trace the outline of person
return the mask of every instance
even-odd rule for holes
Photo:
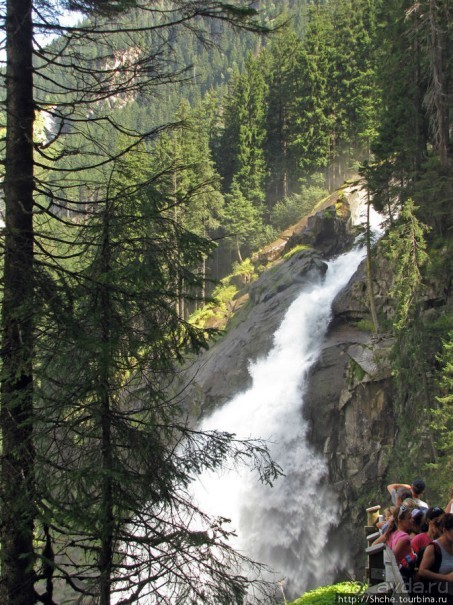
[[[419,509],[414,507],[412,513],[413,525],[409,535],[411,539],[411,545],[413,540],[413,539],[423,531],[424,513],[424,509]]]
[[[450,499],[446,507],[445,512],[448,513],[453,513],[453,487],[452,485],[450,492]]]
[[[391,493],[392,502],[393,506],[397,508],[401,506],[405,500],[412,499],[412,493],[409,488],[405,487],[399,487],[394,490]],[[391,484],[387,489],[392,486],[397,484]]]
[[[411,485],[398,483],[388,484],[387,489],[391,496],[393,504],[397,506],[397,496],[398,490],[404,488],[410,491],[411,493],[409,497],[411,497],[415,500],[417,508],[421,509],[425,509],[429,508],[428,504],[420,498],[424,491],[426,486],[424,481],[420,479],[415,479]]]
[[[440,537],[441,533],[439,520],[444,514],[444,510],[437,506],[425,510],[424,519],[425,526],[421,532],[413,538],[411,542],[412,548],[417,555],[423,551],[432,541]]]
[[[449,605],[453,604],[453,513],[447,513],[442,517],[441,526],[441,536],[426,547],[424,554],[419,566],[418,575],[424,582],[425,586],[425,594],[432,596],[440,596],[447,597],[446,601]]]
[[[382,534],[384,534],[388,527],[396,511],[396,507],[393,506],[385,508],[384,513],[384,519],[381,521],[376,522],[376,526],[379,530],[382,536]]]
[[[387,543],[390,538],[391,534],[395,532],[398,528],[398,514],[400,510],[404,511],[408,511],[409,515],[413,518],[414,516],[418,515],[420,511],[416,509],[411,498],[407,498],[400,506],[396,507],[390,507],[392,514],[389,521],[383,529],[381,535],[371,544],[373,545],[381,543]],[[414,524],[412,520],[411,527],[411,532]]]
[[[411,545],[411,540],[409,534],[413,528],[413,517],[420,512],[416,509],[412,510],[404,505],[401,505],[396,511],[393,521],[384,537],[384,541],[394,554],[397,563],[403,576],[406,577],[412,573],[415,567],[416,557]]]

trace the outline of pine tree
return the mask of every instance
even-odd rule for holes
[[[162,275],[174,286],[185,265],[190,266],[207,250],[200,238],[174,227],[172,235],[185,244],[177,256],[166,247],[159,261],[153,262],[160,243],[158,226],[169,221],[166,210],[155,216],[150,250],[133,247],[144,242],[131,228],[118,255],[118,234],[136,215],[126,213],[131,197],[142,202],[144,197],[131,194],[141,187],[116,182],[118,163],[147,139],[156,138],[163,128],[155,127],[147,133],[128,129],[111,109],[135,95],[153,95],[157,87],[183,78],[186,70],[169,62],[165,36],[155,36],[156,46],[130,50],[130,37],[136,26],[129,27],[121,12],[136,5],[136,1],[69,1],[68,7],[86,12],[92,19],[76,27],[59,25],[59,3],[36,0],[7,0],[7,33],[5,192],[6,223],[2,313],[2,448],[1,487],[2,602],[6,605],[28,605],[38,601],[53,605],[56,575],[76,590],[109,603],[115,585],[123,537],[140,542],[140,535],[127,532],[134,508],[127,498],[120,504],[114,492],[123,482],[118,469],[139,475],[146,455],[135,461],[134,435],[146,451],[140,433],[127,431],[151,422],[148,437],[154,436],[153,478],[159,477],[159,463],[166,463],[169,473],[156,488],[158,508],[168,501],[166,481],[184,489],[192,472],[205,466],[216,466],[224,453],[253,455],[261,449],[245,444],[237,448],[229,435],[196,435],[181,424],[177,429],[162,405],[166,384],[160,369],[172,370],[164,362],[181,355],[184,345],[196,347],[203,341],[174,311],[174,288],[163,290]],[[246,29],[262,31],[250,7],[218,2],[177,2],[169,13],[159,7],[139,7],[140,14],[151,17],[150,32],[185,27],[204,40],[202,18],[217,18]],[[144,356],[146,345],[136,334],[154,337],[149,373],[154,362],[158,380],[148,382],[147,401],[154,400],[153,417],[142,415],[137,399],[127,400],[129,379],[144,388],[133,361]],[[171,561],[176,567],[181,557],[198,555],[202,568],[206,550],[219,543],[208,534],[198,543],[187,526],[179,526],[181,539]],[[131,284],[137,276],[139,258],[148,269],[143,287],[151,285],[156,297],[152,322],[143,326],[141,290],[123,290],[119,281]],[[211,583],[212,598],[244,594],[248,580],[236,575],[226,576],[211,556],[216,580]],[[35,110],[53,122],[47,141],[33,142]],[[49,46],[32,48],[34,31],[58,32],[61,37]],[[149,578],[134,585],[133,575],[125,577],[132,592],[149,589]],[[115,205],[121,195],[127,201],[124,215],[115,215]],[[162,535],[162,522],[153,513],[147,517],[155,522],[152,530]],[[175,454],[175,443],[187,438],[185,454]],[[155,536],[147,543],[150,556],[161,542]],[[184,590],[197,591],[194,580],[188,573]],[[135,502],[147,502],[149,492],[137,491]],[[42,555],[35,539],[35,532],[45,539]],[[75,556],[75,547],[86,552],[86,559]],[[171,544],[176,535],[170,531],[165,542]],[[85,191],[80,188],[81,177],[86,181]],[[101,52],[92,51],[95,39]],[[49,223],[62,226],[49,231]]]
[[[34,120],[32,46],[32,0],[8,2],[6,19],[7,49],[8,58],[6,76],[6,141],[4,186],[5,204],[5,247],[3,281],[2,324],[1,420],[2,436],[1,483],[1,524],[2,566],[1,599],[5,604],[24,605],[34,603],[33,540],[35,512],[33,423],[34,373],[33,368],[34,346],[34,314],[33,175],[33,126]]]
[[[187,426],[169,388],[184,351],[205,346],[205,333],[182,320],[174,303],[182,284],[189,293],[199,290],[201,275],[191,271],[209,251],[210,243],[183,228],[174,218],[169,198],[162,194],[157,177],[144,180],[143,167],[148,154],[135,154],[108,176],[104,200],[92,207],[75,243],[83,252],[83,268],[66,275],[66,280],[75,282],[69,290],[74,298],[70,322],[58,326],[58,341],[50,329],[45,329],[46,349],[42,346],[36,446],[39,463],[37,467],[41,514],[55,550],[59,550],[58,560],[53,560],[53,585],[63,580],[80,593],[95,596],[106,605],[117,592],[136,595],[151,593],[159,598],[162,583],[175,584],[175,594],[196,594],[197,588],[193,573],[205,575],[205,602],[210,602],[245,591],[248,581],[218,573],[218,556],[234,561],[236,554],[219,542],[229,534],[219,525],[214,535],[216,523],[197,509],[186,492],[193,472],[221,465],[222,452],[241,457],[257,457],[259,444],[234,442],[226,433],[201,434]],[[185,570],[185,583],[177,582],[179,564],[190,557],[192,565]],[[190,516],[198,519],[197,524],[189,523]]]
[[[236,154],[233,179],[243,196],[252,201],[255,206],[262,212],[264,199],[264,187],[266,171],[264,148],[266,134],[265,123],[267,87],[260,61],[249,56],[244,73],[236,83],[233,121],[234,119],[236,140],[233,144]]]
[[[437,398],[438,406],[432,410],[432,419],[431,428],[435,436],[437,449],[441,454],[440,458],[434,466],[438,482],[445,490],[445,486],[449,485],[453,466],[453,364],[453,335],[450,331],[443,340],[442,350],[437,357],[437,361],[441,364],[441,369],[439,375],[440,394]]]
[[[428,135],[427,124],[423,104],[423,88],[421,75],[423,59],[419,37],[410,35],[405,10],[408,3],[403,0],[394,0],[386,6],[381,6],[381,18],[384,23],[381,51],[379,55],[379,83],[382,94],[382,103],[379,118],[379,131],[377,139],[372,148],[379,166],[376,177],[377,185],[375,199],[380,208],[396,201],[400,204],[404,203],[406,196],[414,195],[412,185],[427,156]]]
[[[418,39],[425,58],[426,88],[423,101],[428,113],[433,146],[439,155],[441,166],[447,167],[450,144],[450,111],[452,106],[451,95],[451,78],[452,74],[451,65],[451,41],[452,28],[451,24],[452,10],[447,0],[426,0],[422,2],[411,3],[406,10],[409,31]]]
[[[258,232],[262,230],[262,220],[261,215],[254,203],[243,195],[237,183],[234,182],[229,193],[225,195],[224,225],[228,239],[233,245],[239,262],[243,262],[243,246],[247,243],[247,252],[251,251],[251,240]]]
[[[396,300],[396,314],[394,325],[397,330],[401,330],[406,327],[412,316],[414,310],[413,305],[415,297],[422,284],[422,268],[427,262],[429,258],[426,252],[426,245],[425,234],[429,230],[427,226],[420,222],[417,216],[417,210],[412,199],[408,198],[402,210],[399,224],[389,233],[388,242],[389,255],[395,268],[394,282],[390,293]]]

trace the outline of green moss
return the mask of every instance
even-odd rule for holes
[[[314,205],[313,210],[312,212],[314,213],[322,208],[322,207],[326,202],[329,199],[330,195],[326,196],[321,199]]]
[[[287,252],[283,257],[284,260],[287,260],[296,254],[302,251],[309,250],[312,248],[309,245],[299,244]]]
[[[337,217],[345,219],[349,216],[350,212],[349,202],[344,194],[340,194],[342,195],[340,196],[335,204],[335,210]]]
[[[287,605],[333,605],[338,603],[337,595],[356,595],[360,597],[366,587],[357,582],[343,582],[333,585],[321,587],[314,590],[307,592],[301,597],[290,603]],[[361,600],[357,600],[358,604]]]
[[[360,330],[364,332],[374,332],[374,325],[372,320],[368,318],[363,318],[356,322],[356,327]]]

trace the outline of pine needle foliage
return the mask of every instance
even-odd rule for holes
[[[422,285],[422,267],[427,263],[429,258],[426,249],[426,242],[425,235],[429,229],[417,217],[417,208],[412,199],[408,199],[402,209],[399,223],[390,231],[387,242],[388,255],[392,262],[394,273],[394,280],[390,295],[396,300],[396,315],[394,326],[397,330],[402,330],[407,324],[414,310],[414,300]]]

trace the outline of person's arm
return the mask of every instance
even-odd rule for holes
[[[402,487],[405,488],[409,489],[412,487],[411,486],[407,484],[395,483],[394,484],[390,484],[386,487],[391,496],[392,494],[392,492]]]
[[[383,534],[381,534],[377,539],[372,542],[372,546],[377,545],[375,544],[385,543],[386,541],[386,537],[387,537],[385,533]]]
[[[452,513],[453,511],[453,499],[451,499],[447,505],[445,511],[447,513]]]
[[[453,582],[453,572],[446,574],[442,574],[437,572],[431,571],[430,568],[434,566],[435,562],[435,547],[431,544],[426,547],[424,552],[422,560],[421,560],[418,572],[420,577],[421,577],[438,581],[442,581]]]

